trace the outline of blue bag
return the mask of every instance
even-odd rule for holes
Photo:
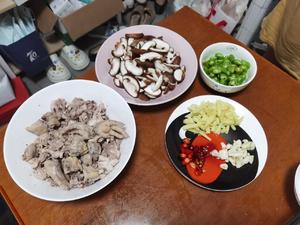
[[[31,77],[35,75],[48,68],[52,63],[50,59],[47,51],[42,41],[38,32],[34,30],[33,32],[17,41],[7,46],[4,45],[0,45],[0,54],[10,61],[15,64],[23,71],[24,71],[27,76]]]

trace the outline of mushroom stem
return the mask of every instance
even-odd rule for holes
[[[126,60],[125,62],[125,66],[127,70],[128,71],[132,74],[136,76],[139,76],[143,74],[143,70],[142,68],[137,66],[135,61]]]
[[[119,71],[120,67],[120,58],[118,58],[114,57],[110,62],[111,64],[111,68],[109,72],[109,73],[111,76],[115,76]]]

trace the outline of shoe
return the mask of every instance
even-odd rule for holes
[[[142,5],[145,5],[147,1],[148,0],[136,0],[136,2]]]
[[[126,11],[128,9],[132,9],[134,5],[134,0],[123,0],[124,11]]]
[[[156,16],[155,9],[154,1],[153,3],[152,1],[148,1],[144,9],[144,14],[140,24],[151,24],[154,20]]]
[[[59,58],[57,54],[53,54],[49,56],[53,64],[54,65],[50,67],[47,72],[47,76],[50,81],[54,83],[55,83],[67,80],[71,78],[71,74],[67,67],[65,66]]]
[[[155,0],[155,10],[156,14],[160,15],[163,14],[164,11],[168,2],[166,1],[168,0]]]
[[[135,7],[124,15],[124,20],[126,25],[129,26],[139,25],[140,24],[142,19],[144,15],[144,7],[141,5],[136,5]]]
[[[90,61],[88,55],[84,52],[73,45],[69,45],[64,47],[63,46],[61,53],[61,57],[69,64],[72,69],[77,70],[82,70],[88,66]]]

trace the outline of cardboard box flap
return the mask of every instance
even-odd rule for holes
[[[32,10],[36,19],[36,23],[38,28],[41,32],[45,34],[53,32],[54,27],[58,19],[58,17],[54,14],[53,13],[43,1],[39,0],[32,0],[27,3]]]
[[[115,1],[107,0],[95,0],[90,4],[85,6],[66,17],[62,18],[62,21],[70,36],[73,41],[77,39],[108,20],[114,16],[122,10],[123,5],[121,0],[113,0]]]

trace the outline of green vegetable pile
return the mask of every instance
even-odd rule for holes
[[[247,77],[247,73],[250,67],[250,63],[247,61],[242,59],[242,60],[237,59],[234,55],[230,54],[230,55],[225,56],[221,53],[216,53],[216,54],[203,63],[204,70],[205,72],[208,76],[216,81],[221,84],[230,86],[234,86],[242,84],[246,79]]]

